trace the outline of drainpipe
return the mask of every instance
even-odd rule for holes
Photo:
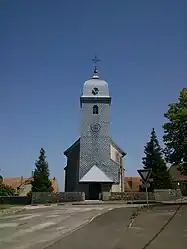
[[[120,164],[120,171],[121,185],[121,193],[124,192],[124,176],[123,172],[124,174],[123,169],[122,159],[121,157]]]

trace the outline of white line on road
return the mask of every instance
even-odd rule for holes
[[[131,228],[136,218],[136,217],[132,219],[128,227]]]
[[[24,229],[24,233],[32,232],[35,231],[43,229],[52,225],[57,224],[54,222],[44,222],[46,223],[42,223],[34,226],[27,229]]]
[[[60,216],[60,214],[52,214],[54,215],[49,215],[45,217],[47,218],[55,218]]]
[[[33,215],[22,217],[18,220],[26,220],[31,219],[42,215],[39,214],[35,214]]]
[[[43,229],[56,224],[55,222],[44,222],[46,223],[42,223],[31,227],[26,229],[22,229],[19,231],[15,233],[11,236],[10,237],[0,238],[0,242],[9,242],[14,241],[12,240],[18,237],[27,234],[25,233],[29,233]]]
[[[16,227],[20,224],[16,223],[1,223],[0,226],[0,228],[7,228]]]
[[[96,215],[89,220],[89,224],[90,223],[96,218],[99,217],[102,213],[100,213]]]
[[[141,227],[134,227],[132,226],[128,228],[130,228],[130,229],[143,230],[143,228]]]
[[[17,215],[13,215],[5,216],[7,215],[0,216],[0,220],[4,219],[2,220],[6,219],[9,219],[14,218],[12,219],[23,217],[24,215],[24,217],[32,215],[30,214],[19,214]]]

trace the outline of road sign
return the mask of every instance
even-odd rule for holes
[[[148,189],[150,186],[149,178],[150,178],[152,171],[152,169],[141,169],[137,170],[142,180],[142,188],[143,186],[146,190],[146,196],[147,208],[149,208],[149,200]]]
[[[150,187],[150,183],[142,183],[142,188],[149,188]]]
[[[154,181],[153,178],[148,178],[147,181],[147,183],[150,183]],[[140,181],[141,183],[145,183],[141,178]]]
[[[137,171],[142,179],[143,182],[146,183],[151,175],[152,170],[150,169],[141,169],[137,170]]]

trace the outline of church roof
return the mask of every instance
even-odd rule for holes
[[[103,98],[110,97],[109,94],[108,84],[105,80],[101,80],[99,76],[96,68],[95,67],[94,73],[91,79],[85,81],[83,88],[83,93],[81,97],[82,98],[88,97],[97,98]]]
[[[80,138],[74,142],[68,149],[64,151],[64,155],[68,156],[68,155],[74,148],[80,144]],[[123,156],[127,155],[126,154],[112,139],[111,137],[110,140],[111,145],[113,145],[122,155]]]

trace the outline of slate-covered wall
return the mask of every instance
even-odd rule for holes
[[[68,192],[72,192],[76,191],[76,187],[79,179],[79,162],[80,148],[79,143],[72,151],[68,156],[67,161],[67,167],[65,173],[65,191]]]
[[[79,180],[89,171],[91,167],[95,164],[103,171],[115,182],[119,182],[119,173],[118,166],[115,162],[110,159],[110,107],[109,103],[97,103],[98,108],[99,111],[98,114],[93,114],[93,107],[96,103],[83,103],[82,106],[81,128],[80,149],[80,163]],[[93,132],[90,126],[95,124],[99,124],[100,128],[99,132]]]

